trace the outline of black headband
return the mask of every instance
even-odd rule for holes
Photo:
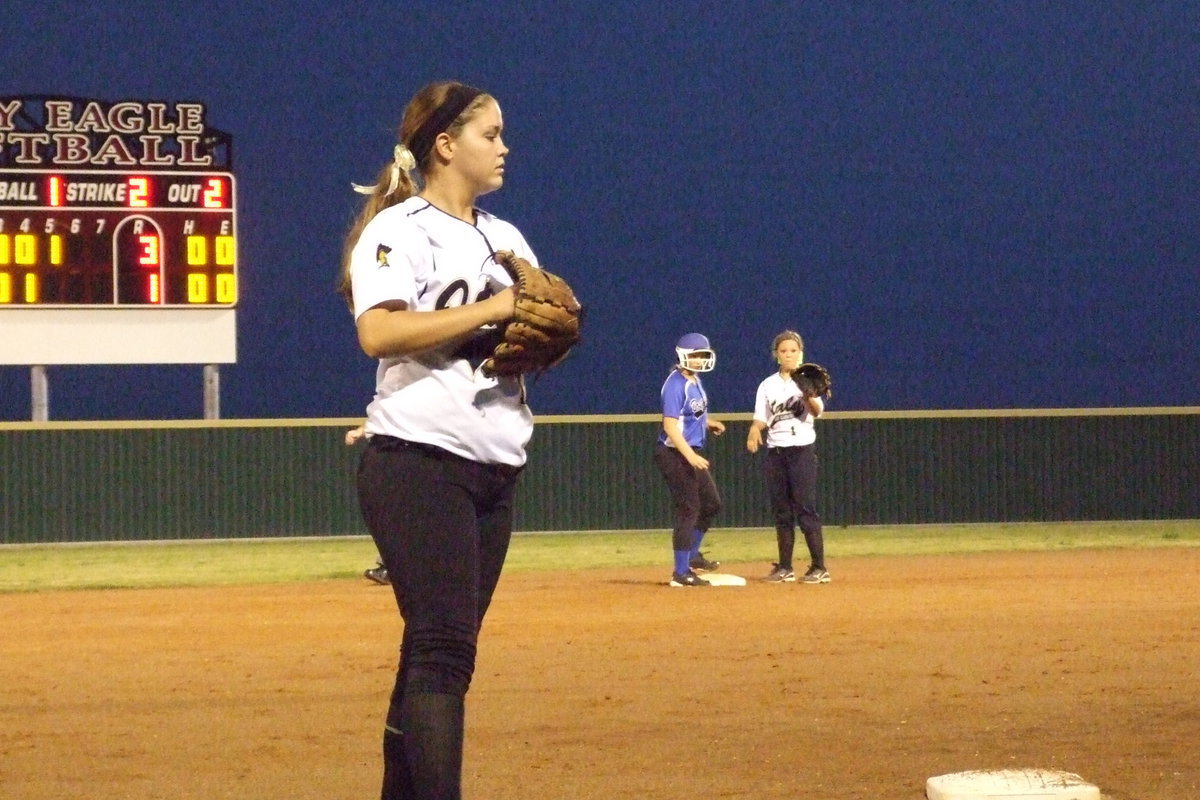
[[[455,84],[448,91],[444,101],[419,128],[411,138],[408,147],[417,165],[421,164],[432,149],[437,136],[449,127],[476,98],[483,94],[481,90],[461,84]]]

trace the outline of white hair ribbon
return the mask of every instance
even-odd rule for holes
[[[402,144],[396,144],[393,151],[393,162],[389,171],[389,184],[384,196],[389,196],[396,191],[399,181],[400,170],[409,173],[415,166],[415,159],[411,152]],[[372,195],[377,191],[379,184],[368,186],[364,186],[352,183],[352,188],[355,192],[366,195]]]

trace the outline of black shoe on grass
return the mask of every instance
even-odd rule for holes
[[[390,579],[386,568],[381,564],[378,566],[365,570],[363,574],[365,578],[377,584],[384,585],[390,584]]]

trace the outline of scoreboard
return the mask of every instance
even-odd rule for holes
[[[140,172],[55,170],[5,170],[0,181],[0,307],[54,306],[233,306],[237,300],[237,244],[234,176],[229,173]]]
[[[240,295],[240,264],[237,222],[237,186],[232,164],[232,136],[207,124],[203,103],[144,100],[111,101],[49,95],[0,96],[0,333],[0,364],[229,363],[236,361],[236,310]]]

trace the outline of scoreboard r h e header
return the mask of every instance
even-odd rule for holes
[[[29,95],[0,97],[0,309],[73,307],[82,308],[232,308],[238,300],[236,185],[232,170],[232,137],[206,124],[204,104],[131,101],[111,102],[76,98]]]

